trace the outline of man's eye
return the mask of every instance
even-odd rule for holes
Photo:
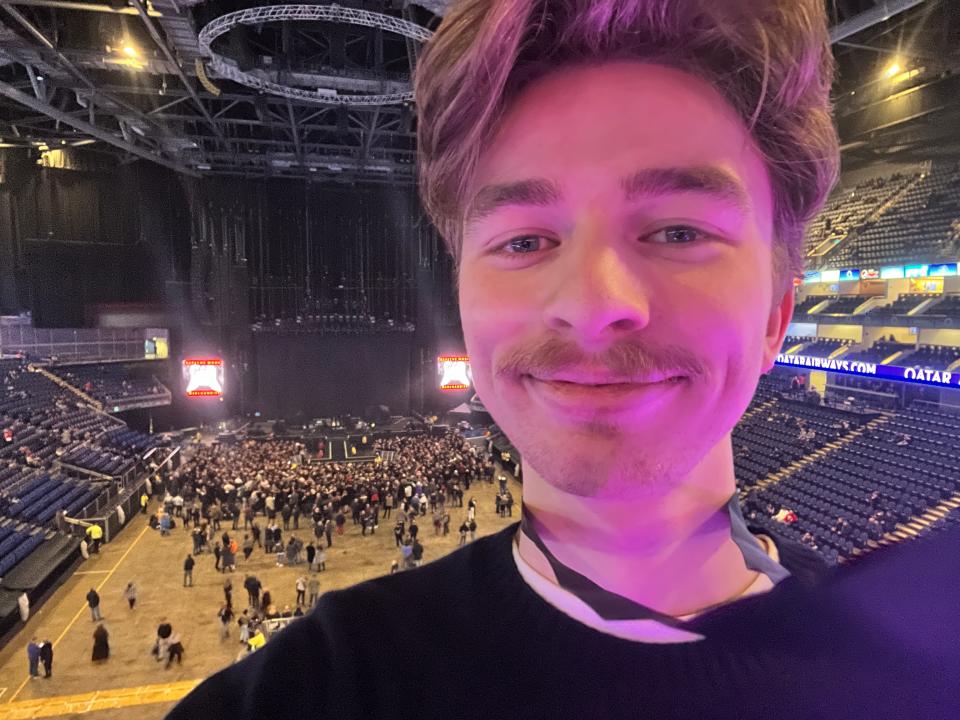
[[[654,243],[663,244],[687,244],[707,238],[707,233],[691,227],[683,226],[670,226],[654,232],[648,235],[643,238]]]
[[[524,255],[533,253],[546,247],[545,238],[534,235],[526,235],[513,238],[501,245],[496,251],[499,254],[508,255]]]

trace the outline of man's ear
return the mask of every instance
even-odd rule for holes
[[[761,369],[763,374],[768,373],[774,365],[776,359],[781,350],[788,328],[792,318],[795,304],[795,292],[791,282],[787,287],[781,298],[771,308],[766,329],[763,360]]]

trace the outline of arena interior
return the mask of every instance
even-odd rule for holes
[[[417,200],[411,75],[422,45],[445,13],[446,0],[271,6],[220,0],[2,0],[0,15],[0,717],[160,718],[201,679],[242,658],[309,609],[318,594],[387,573],[408,571],[518,521],[524,461],[471,389],[449,256]],[[955,0],[840,0],[828,3],[838,71],[833,94],[844,162],[841,182],[806,234],[806,276],[795,280],[796,310],[775,370],[763,377],[733,437],[740,501],[749,524],[811,547],[832,565],[846,565],[960,520],[960,10]],[[51,672],[30,678],[26,648],[32,641],[52,651]]]

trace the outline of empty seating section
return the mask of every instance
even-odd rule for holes
[[[850,314],[858,307],[869,299],[863,296],[855,295],[853,296],[841,296],[834,300],[824,309],[820,310],[818,314]]]
[[[890,316],[905,315],[918,306],[930,298],[930,295],[916,293],[900,294],[890,305],[869,308],[865,314],[869,314],[879,316]]]
[[[960,358],[960,349],[954,347],[922,345],[917,350],[906,356],[898,358],[897,364],[914,367],[921,367],[936,370],[945,370]]]
[[[0,512],[8,517],[41,525],[49,523],[60,509],[65,510],[68,515],[79,510],[95,498],[100,491],[93,489],[89,485],[57,478],[45,474],[28,481],[11,496],[0,497]]]
[[[921,315],[925,317],[960,317],[960,295],[948,295],[935,305],[924,310]]]
[[[823,460],[818,460],[783,480],[750,496],[745,506],[746,514],[754,513],[752,520],[783,536],[799,540],[809,531],[818,550],[831,561],[864,549],[870,540],[875,540],[960,492],[960,417],[946,413],[911,410],[900,413],[884,425],[870,429]],[[796,523],[786,525],[771,519],[766,507],[768,503],[793,510],[799,519]],[[837,516],[843,516],[845,523],[838,529]]]
[[[103,447],[114,448],[126,452],[131,455],[142,455],[150,449],[167,445],[167,441],[155,436],[148,435],[125,427],[120,427],[108,431],[98,438],[97,443]]]
[[[808,296],[801,302],[796,305],[794,311],[794,315],[802,315],[806,314],[814,307],[824,301],[831,299],[832,296]]]
[[[784,372],[764,377],[744,418],[733,431],[732,439],[738,485],[745,494],[742,503],[746,520],[774,535],[806,544],[832,564],[875,546],[877,540],[928,512],[931,508],[960,494],[960,414],[934,409],[900,410],[882,415],[878,412],[855,413],[844,409],[804,404],[781,393],[792,373]],[[896,392],[895,384],[839,376],[831,382],[868,385],[875,393]],[[910,346],[884,340],[876,342],[863,356],[869,360]],[[960,522],[960,511],[931,525],[929,530],[949,522]],[[796,522],[783,522],[783,511],[795,512]],[[781,471],[803,457],[807,461],[787,473]]]
[[[956,261],[958,254],[957,220],[960,216],[960,165],[954,160],[936,160],[922,175],[903,175],[888,185],[897,191],[890,193],[870,211],[864,212],[864,201],[859,186],[852,191],[839,191],[831,200],[820,217],[812,223],[807,236],[807,249],[811,249],[832,235],[840,237],[856,229],[847,242],[838,245],[836,250],[814,259],[819,267],[841,268],[845,267],[870,268],[919,262]],[[880,213],[871,216],[871,211],[883,209]]]
[[[99,472],[118,475],[134,467],[145,450],[160,444],[155,439],[129,429],[119,421],[88,406],[76,394],[54,382],[44,374],[30,371],[23,359],[0,359],[0,578],[40,545],[46,537],[54,537],[53,520],[60,509],[75,517],[110,487],[107,483],[66,477],[63,464],[68,457],[77,458]]]
[[[170,397],[169,391],[154,377],[141,377],[122,366],[97,365],[69,366],[47,368],[52,372],[69,383],[110,408],[116,406],[132,405],[141,400],[153,400],[159,397]]]
[[[907,344],[888,341],[876,341],[873,345],[866,349],[858,350],[846,353],[843,357],[848,360],[874,363],[879,364],[885,359],[894,355],[895,353],[905,351],[911,351],[915,349],[914,344]]]
[[[810,341],[811,337],[786,336],[782,346],[782,350],[785,351],[790,348],[797,345]]]
[[[823,406],[812,406],[796,400],[779,399],[773,407],[763,409],[749,415],[734,428],[732,439],[737,477],[741,487],[748,488],[844,435],[864,422],[859,415]]]
[[[17,530],[11,522],[0,527],[0,577],[5,575],[21,560],[26,557],[38,547],[44,540],[44,534],[37,530]]]
[[[899,193],[919,176],[919,170],[915,173],[895,173],[889,176],[872,178],[862,182],[851,188],[839,188],[830,198],[821,212],[808,228],[806,238],[805,248],[808,253],[827,240],[839,240],[860,227],[889,200]]]
[[[812,357],[826,358],[842,347],[854,344],[852,340],[847,340],[827,338],[812,338],[812,341],[801,350],[799,354]]]

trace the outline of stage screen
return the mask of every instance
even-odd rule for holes
[[[182,373],[186,396],[191,397],[222,397],[224,389],[224,371],[222,358],[188,358],[183,361]]]
[[[443,355],[437,357],[439,382],[440,390],[466,390],[472,386],[472,375],[468,356],[461,356]]]

